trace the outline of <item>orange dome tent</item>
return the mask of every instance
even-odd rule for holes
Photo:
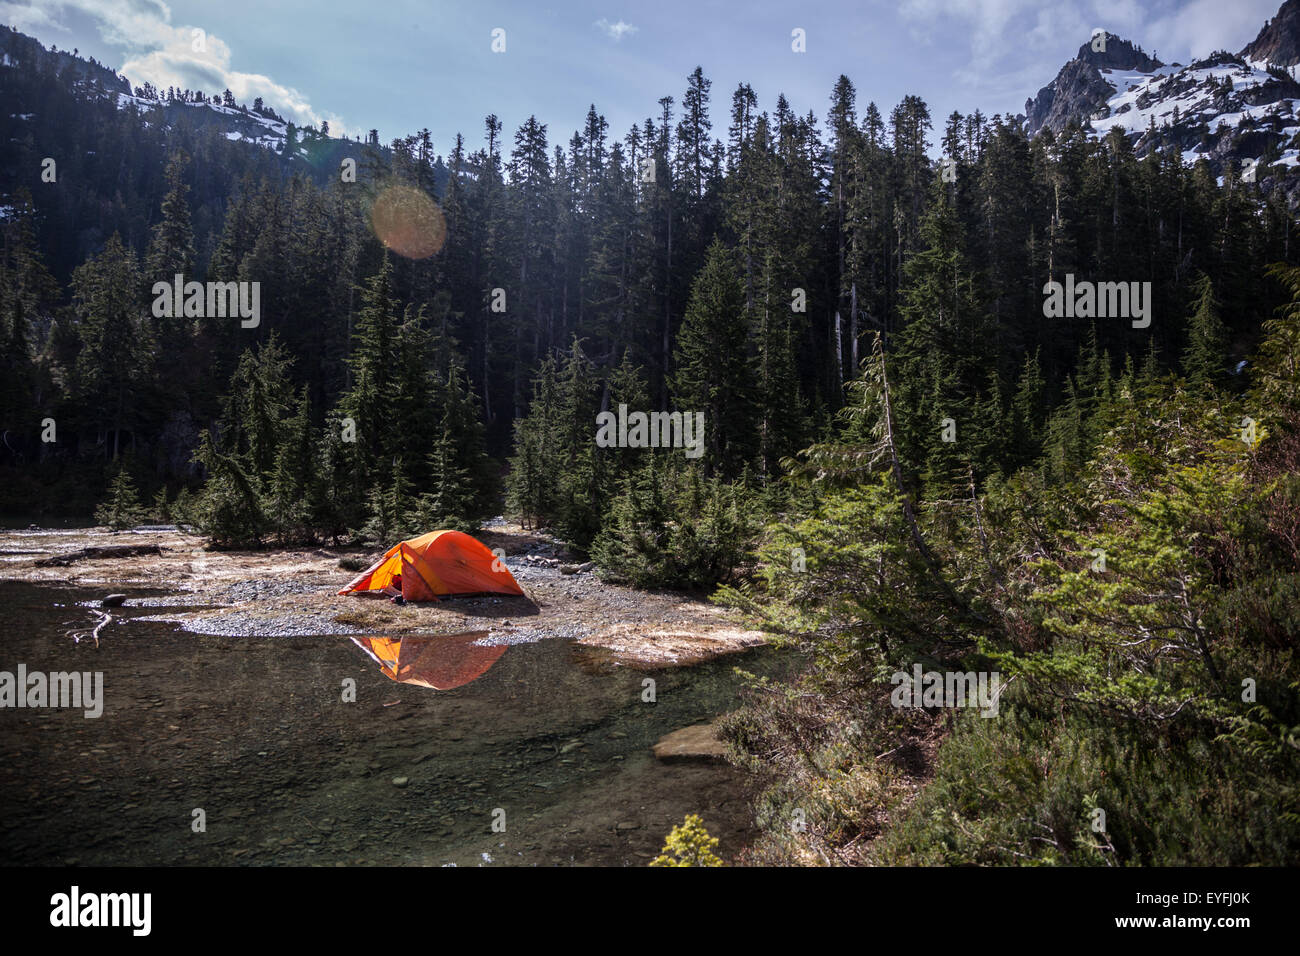
[[[485,545],[467,534],[450,530],[440,530],[404,541],[394,546],[376,563],[339,591],[338,595],[383,590],[400,574],[402,596],[409,601],[432,601],[441,596],[494,593],[523,595],[522,590],[509,571]]]

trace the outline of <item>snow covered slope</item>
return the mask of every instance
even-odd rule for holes
[[[1129,139],[1139,157],[1157,148],[1177,148],[1187,163],[1205,159],[1220,178],[1232,167],[1241,176],[1300,197],[1300,84],[1297,80],[1300,44],[1300,0],[1286,0],[1276,17],[1265,24],[1258,37],[1239,54],[1220,51],[1188,65],[1165,64],[1128,41],[1109,33],[1082,45],[1078,53],[1038,95],[1026,101],[1025,122],[1030,134],[1048,130],[1057,135],[1074,123],[1098,138],[1117,132]]]

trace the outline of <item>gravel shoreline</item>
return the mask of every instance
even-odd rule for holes
[[[248,551],[208,551],[202,538],[171,527],[142,528],[116,534],[105,529],[30,529],[0,533],[0,551],[10,557],[0,565],[0,578],[98,589],[127,595],[123,607],[154,612],[119,619],[174,623],[195,635],[230,637],[291,637],[368,635],[428,635],[488,632],[478,643],[486,645],[515,645],[560,638],[609,651],[614,665],[648,668],[685,666],[764,643],[761,633],[743,630],[722,611],[697,597],[667,592],[645,592],[603,582],[593,570],[548,536],[497,520],[477,535],[488,547],[503,549],[506,564],[528,596],[485,596],[397,606],[380,599],[336,594],[357,572],[345,568],[369,563],[380,553],[354,548],[295,548]],[[38,566],[38,560],[92,546],[126,543],[158,544],[160,554],[78,561],[56,568]]]

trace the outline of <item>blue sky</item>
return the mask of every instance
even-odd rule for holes
[[[77,48],[133,79],[219,92],[228,85],[244,103],[258,96],[299,124],[329,119],[334,134],[378,128],[383,142],[428,126],[438,152],[447,153],[458,130],[472,149],[481,144],[483,116],[495,111],[509,136],[532,113],[549,126],[550,142],[566,143],[593,102],[620,139],[632,124],[659,112],[657,100],[667,93],[679,103],[687,75],[698,63],[711,81],[714,136],[725,139],[731,93],[739,82],[750,83],[769,112],[782,91],[798,113],[813,109],[823,123],[834,79],[845,72],[858,89],[859,112],[873,99],[885,115],[906,93],[920,94],[930,106],[937,133],[951,110],[1016,113],[1098,27],[1136,41],[1168,62],[1244,46],[1276,11],[1281,0],[882,0],[723,3],[716,0],[548,3],[544,0],[482,0],[478,2],[282,0],[205,2],[146,0],[0,0],[0,20],[61,49]],[[806,32],[806,53],[791,51],[791,32],[798,27]],[[505,53],[492,53],[492,30],[505,30]],[[204,50],[194,51],[194,30],[203,30]]]

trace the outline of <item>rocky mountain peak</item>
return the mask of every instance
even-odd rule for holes
[[[1274,18],[1266,23],[1255,39],[1241,51],[1241,57],[1249,61],[1266,62],[1280,66],[1287,67],[1300,63],[1300,0],[1286,0],[1279,9]]]
[[[1150,72],[1164,65],[1157,59],[1149,55],[1140,47],[1114,34],[1105,31],[1081,45],[1075,58],[1097,69],[1132,70]],[[1300,0],[1290,0],[1299,4]]]
[[[1026,102],[1025,110],[1028,129],[1032,133],[1045,127],[1058,131],[1072,119],[1083,120],[1114,93],[1114,87],[1103,78],[1102,71],[1134,71],[1149,72],[1159,69],[1163,64],[1136,45],[1114,34],[1104,32],[1082,44],[1075,58],[1066,63],[1054,80]]]

